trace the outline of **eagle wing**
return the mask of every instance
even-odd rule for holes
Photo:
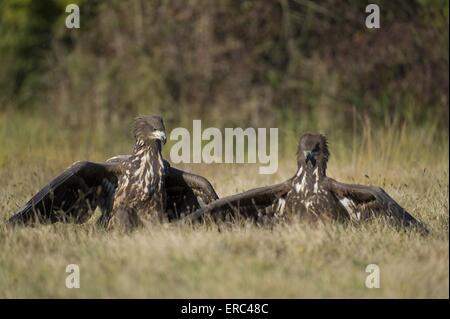
[[[201,176],[183,171],[172,167],[166,162],[166,175],[165,182],[167,201],[167,212],[170,219],[177,218],[181,216],[192,212],[211,203],[219,198],[211,184],[207,179]]]
[[[338,182],[328,177],[326,181],[327,188],[333,193],[340,203],[348,213],[352,219],[357,220],[369,219],[372,216],[385,216],[402,226],[412,226],[424,233],[428,233],[426,226],[416,219],[387,194],[382,188],[376,187],[352,184],[346,184]]]
[[[284,209],[284,198],[291,188],[291,180],[290,180],[274,185],[252,189],[244,192],[219,199],[187,216],[187,219],[193,221],[198,220],[207,215],[222,217],[227,214],[238,215],[249,217],[257,218],[262,214],[269,214]]]
[[[73,164],[43,188],[35,195],[7,221],[10,224],[31,224],[35,222],[46,223],[53,223],[59,221],[67,222],[72,221],[77,223],[81,223],[87,220],[95,209],[99,205],[104,209],[111,209],[114,191],[117,186],[118,175],[120,174],[120,167],[115,164],[102,164],[84,161],[80,161]]]

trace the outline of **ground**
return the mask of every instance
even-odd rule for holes
[[[359,136],[347,142],[339,137],[330,138],[331,157],[329,175],[344,182],[355,182],[381,186],[404,207],[430,227],[432,234],[425,237],[413,231],[399,231],[381,221],[356,226],[337,224],[281,224],[274,227],[258,227],[248,224],[231,226],[207,224],[199,226],[166,224],[155,225],[128,235],[116,232],[106,233],[95,228],[92,221],[84,225],[57,225],[10,229],[3,224],[11,214],[52,177],[76,160],[87,159],[100,161],[113,155],[127,153],[131,148],[131,138],[107,139],[99,135],[80,134],[68,129],[59,131],[42,120],[11,117],[0,115],[0,220],[0,297],[130,297],[193,298],[197,297],[332,298],[338,297],[373,298],[449,298],[448,183],[448,136],[419,129],[386,131]],[[257,167],[249,165],[186,165],[182,167],[209,177],[220,196],[288,179],[295,171],[295,144],[280,157],[279,171],[273,175],[258,175]],[[365,270],[370,263],[379,265],[381,280],[379,289],[368,289],[365,285],[367,274]],[[80,289],[67,289],[65,283],[68,275],[65,271],[68,264],[78,264],[80,269]]]

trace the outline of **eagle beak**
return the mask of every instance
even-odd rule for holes
[[[152,134],[153,138],[161,140],[162,143],[165,144],[167,139],[166,136],[165,132],[163,131],[154,131]]]
[[[306,163],[308,163],[308,161],[314,162],[313,161],[313,156],[311,151],[304,151],[304,155],[306,159]]]

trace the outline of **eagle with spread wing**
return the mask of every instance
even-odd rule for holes
[[[143,221],[163,218],[174,219],[191,212],[219,198],[210,183],[206,178],[171,167],[169,163],[163,159],[161,152],[162,146],[166,141],[165,127],[162,118],[158,116],[141,116],[135,119],[134,128],[135,146],[132,154],[113,157],[104,163],[97,163],[85,161],[75,162],[36,194],[8,220],[9,225],[23,224],[66,222],[83,223],[91,217],[95,209],[99,207],[102,213],[97,223],[109,230],[117,225],[126,229],[132,229],[143,224]]]
[[[275,218],[285,215],[290,216],[298,216],[302,219],[328,219],[357,221],[366,220],[375,216],[384,216],[402,226],[412,226],[423,232],[428,233],[427,228],[404,209],[381,188],[369,186],[347,184],[341,183],[327,176],[326,172],[329,155],[327,140],[322,134],[303,134],[300,140],[297,151],[297,172],[293,177],[282,183],[271,186],[253,189],[242,193],[221,198],[185,217],[192,221],[202,219],[206,214],[214,218],[223,218],[224,216],[236,214],[257,219],[266,217]]]

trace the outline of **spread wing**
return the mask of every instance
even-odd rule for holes
[[[117,175],[120,174],[118,165],[112,164],[101,164],[84,161],[75,163],[65,170],[44,187],[35,195],[7,221],[10,224],[31,224],[35,222],[46,223],[73,221],[79,223],[86,221],[98,205],[107,210],[112,203],[112,199],[117,183]]]
[[[387,217],[396,223],[403,226],[412,226],[424,233],[428,233],[426,226],[420,222],[404,209],[381,188],[368,186],[341,183],[327,177],[326,184],[329,190],[334,194],[341,204],[349,214],[352,219],[360,220],[369,218],[372,216],[383,216]]]
[[[284,198],[291,188],[291,179],[282,183],[274,185],[252,189],[244,192],[219,199],[189,215],[186,219],[193,221],[198,220],[209,214],[214,217],[222,217],[227,214],[238,215],[249,217],[257,218],[262,214],[271,214],[284,209]]]
[[[170,219],[177,218],[181,216],[192,212],[211,203],[219,198],[211,184],[206,178],[171,167],[166,164],[166,177],[165,182],[167,201],[167,212]]]

